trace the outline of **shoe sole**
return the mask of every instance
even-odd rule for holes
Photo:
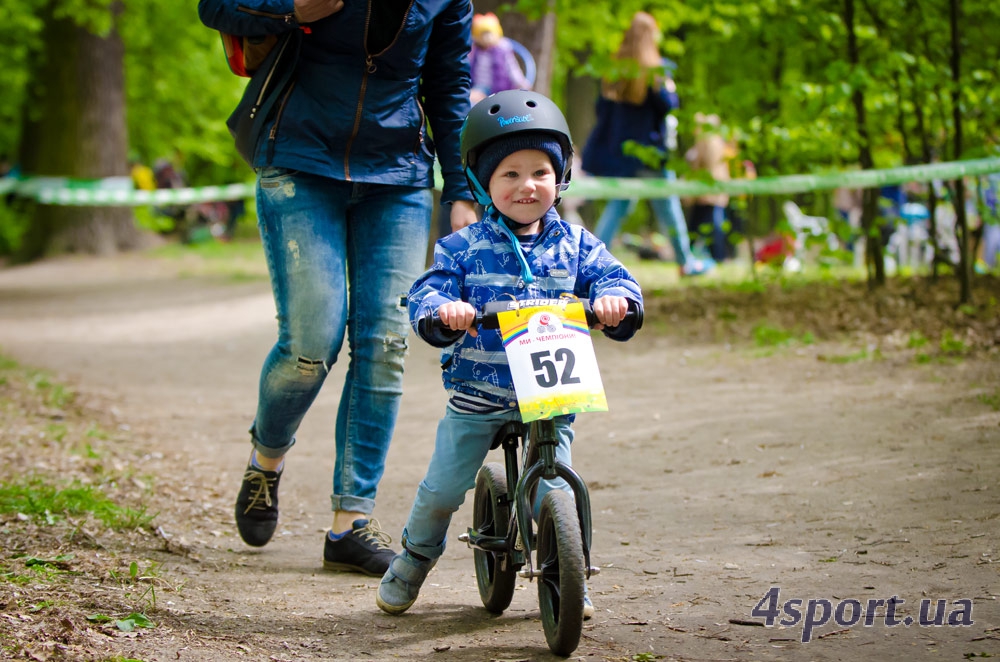
[[[326,570],[341,572],[349,572],[358,573],[373,577],[382,577],[385,572],[371,572],[359,566],[325,560],[323,562],[323,568]]]
[[[376,602],[378,607],[385,612],[391,615],[400,615],[409,609],[414,604],[415,599],[410,601],[404,605],[401,606],[397,605],[391,605],[383,601],[380,595],[376,592]]]

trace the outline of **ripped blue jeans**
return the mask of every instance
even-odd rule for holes
[[[428,189],[339,181],[269,166],[258,173],[257,192],[258,226],[270,275],[278,318],[278,339],[264,361],[260,379],[258,407],[250,435],[258,454],[272,458],[282,457],[294,444],[296,431],[319,392],[347,337],[349,360],[334,432],[336,452],[331,509],[371,513],[393,431],[402,390],[403,369],[409,328],[407,311],[398,303],[425,266],[433,197]]]

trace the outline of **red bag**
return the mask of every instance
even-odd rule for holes
[[[244,37],[220,32],[221,35],[228,65],[233,73],[242,77],[251,77],[274,47],[278,40],[277,35],[268,35],[252,37]]]

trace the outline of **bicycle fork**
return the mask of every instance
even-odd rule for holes
[[[538,460],[526,468],[519,481],[516,475],[516,450],[512,459],[505,450],[507,461],[508,485],[517,484],[514,494],[515,503],[512,518],[516,518],[518,537],[523,546],[527,567],[518,571],[519,576],[529,579],[541,576],[541,571],[533,568],[531,559],[535,538],[533,524],[533,505],[530,498],[537,493],[537,484],[541,479],[552,480],[560,477],[567,482],[573,494],[582,536],[583,559],[587,578],[600,573],[600,569],[590,564],[590,551],[592,539],[592,525],[589,492],[582,478],[568,465],[556,459],[556,449],[558,441],[554,422],[551,418],[532,422],[529,426],[525,446],[525,458],[528,459],[529,447],[534,447],[538,454]],[[514,465],[514,476],[511,475],[511,458]]]

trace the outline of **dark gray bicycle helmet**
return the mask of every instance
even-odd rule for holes
[[[571,173],[573,148],[569,130],[565,117],[553,101],[538,92],[519,90],[509,90],[496,93],[482,100],[473,107],[463,125],[461,133],[461,148],[463,168],[477,202],[488,206],[492,201],[487,191],[488,181],[480,181],[480,158],[489,147],[504,138],[529,138],[536,133],[547,139],[555,139],[561,151],[560,159],[553,159],[553,163],[562,169],[556,173],[559,191],[565,190],[569,183]],[[534,146],[519,140],[519,149]]]

